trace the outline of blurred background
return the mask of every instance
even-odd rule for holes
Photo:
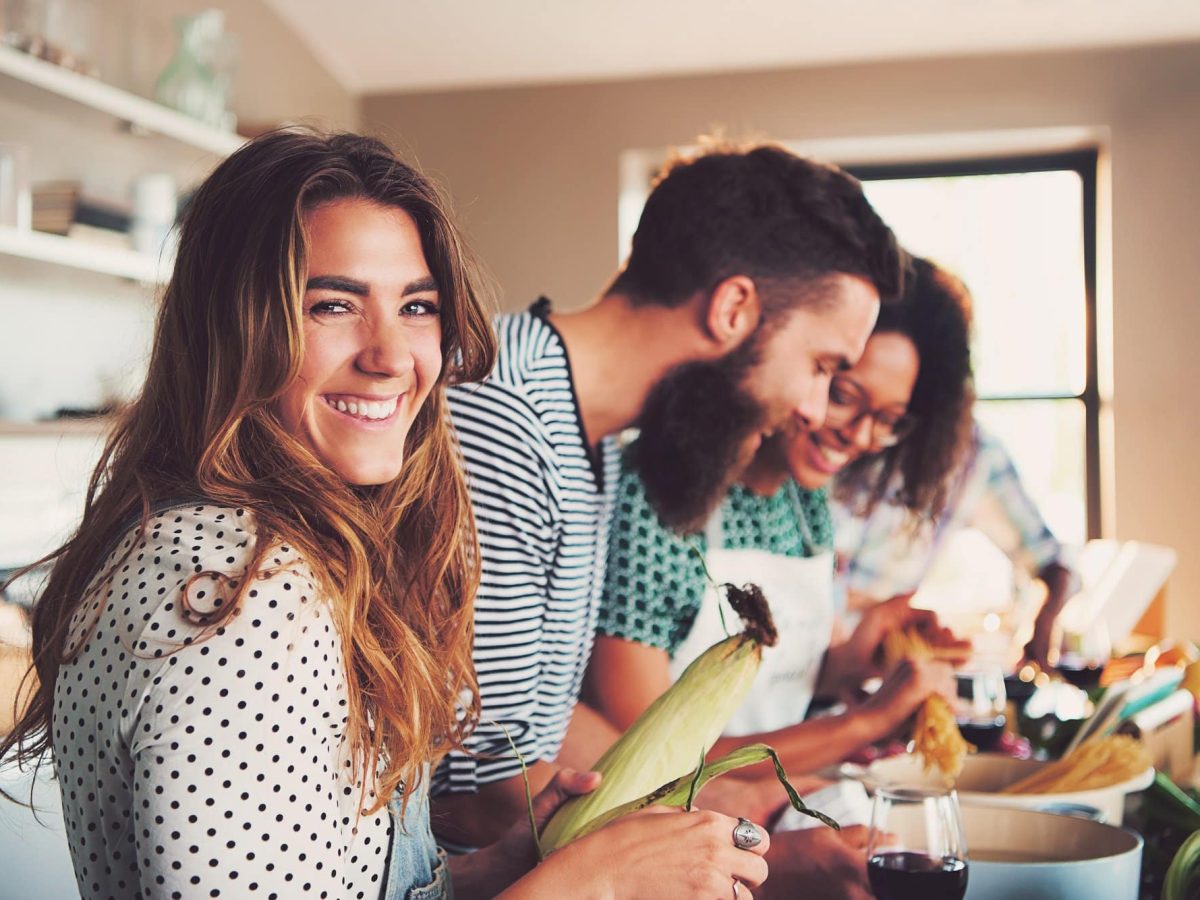
[[[1004,439],[1048,521],[1063,540],[1134,539],[1177,549],[1178,565],[1143,625],[1152,634],[1200,639],[1200,560],[1188,551],[1200,538],[1200,484],[1193,465],[1200,433],[1192,390],[1200,381],[1200,264],[1195,217],[1200,205],[1200,6],[1191,0],[920,0],[710,2],[435,2],[272,0],[208,3],[167,0],[0,0],[0,569],[26,564],[53,547],[75,522],[109,411],[136,392],[148,345],[156,295],[169,271],[173,215],[193,185],[245,136],[291,121],[378,134],[445,183],[509,310],[545,294],[564,310],[591,302],[622,257],[654,171],[670,154],[708,134],[775,140],[853,170],[910,250],[935,258],[962,277],[975,295],[979,417]],[[967,568],[989,572],[1006,564],[982,548]]]

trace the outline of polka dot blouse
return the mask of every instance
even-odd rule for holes
[[[294,550],[281,546],[267,558],[239,613],[221,627],[203,626],[184,613],[181,591],[193,573],[221,573],[226,582],[206,575],[192,583],[188,605],[198,613],[219,609],[255,553],[252,517],[244,511],[209,505],[179,508],[152,517],[143,538],[135,527],[123,537],[97,577],[104,580],[72,619],[69,645],[79,653],[60,670],[54,697],[54,745],[68,836],[82,896],[90,898],[179,897],[377,898],[382,890],[391,827],[387,809],[366,816],[345,740],[347,697],[340,637],[334,627],[329,606]]]

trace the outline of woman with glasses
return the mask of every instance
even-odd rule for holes
[[[633,472],[624,471],[611,536],[607,579],[586,691],[587,700],[619,728],[627,728],[696,655],[725,635],[714,584],[755,582],[765,590],[781,634],[778,646],[767,652],[756,683],[715,749],[719,753],[758,739],[778,749],[789,771],[814,772],[893,732],[932,691],[952,692],[952,670],[946,662],[911,663],[889,674],[879,669],[883,636],[898,627],[918,627],[940,643],[953,643],[930,612],[911,609],[903,597],[870,608],[848,640],[833,645],[833,531],[824,489],[835,476],[851,467],[859,484],[881,498],[897,476],[904,480],[898,499],[917,515],[936,515],[945,501],[945,484],[970,436],[972,392],[969,352],[969,297],[961,283],[919,258],[903,299],[884,306],[859,363],[832,378],[826,422],[816,431],[799,427],[769,437],[700,535],[674,535],[657,521]],[[868,678],[886,674],[881,690],[839,715],[803,722],[812,698],[841,696]]]

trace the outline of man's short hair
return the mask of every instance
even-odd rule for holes
[[[754,278],[765,298],[765,307],[789,307],[813,298],[806,285],[820,289],[823,279],[838,273],[862,277],[873,283],[885,302],[901,294],[907,259],[892,233],[867,200],[858,181],[840,169],[801,157],[779,146],[761,145],[750,148],[718,147],[668,164],[658,176],[642,213],[627,263],[607,292],[626,294],[635,305],[679,306],[698,292],[708,293],[725,279],[740,274]]]

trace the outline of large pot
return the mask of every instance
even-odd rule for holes
[[[1012,808],[963,807],[961,811],[969,856],[967,900],[1137,900],[1143,843],[1141,837],[1128,830],[1081,818]]]
[[[968,865],[966,900],[1133,900],[1137,898],[1143,840],[1130,831],[1083,818],[1011,808],[961,807],[961,817],[966,841]],[[924,834],[921,807],[893,807],[887,828],[902,839],[911,834],[916,841]]]

